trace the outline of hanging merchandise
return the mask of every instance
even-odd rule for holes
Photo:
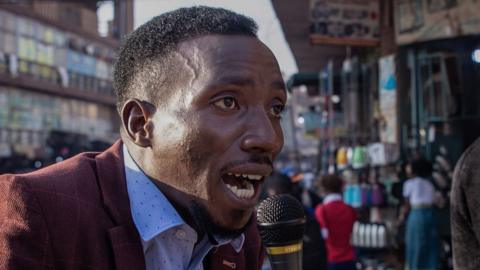
[[[397,121],[398,123],[397,114],[397,81],[395,67],[395,55],[390,55],[379,59],[378,63],[379,67],[379,93],[380,111],[382,122],[380,132],[380,141],[387,143],[398,143],[397,132]]]
[[[347,156],[347,164],[350,166],[352,166],[353,162],[353,147],[347,147],[346,158]]]
[[[375,166],[383,166],[393,164],[398,161],[399,156],[398,145],[389,143],[373,143],[368,145],[368,154],[370,162],[370,165]]]
[[[352,197],[351,206],[355,208],[360,208],[362,205],[362,191],[360,185],[356,184],[353,184],[351,188]]]
[[[379,166],[386,165],[386,161],[384,145],[381,143],[373,143],[368,146],[368,152],[371,166]]]
[[[360,187],[361,191],[361,206],[364,207],[370,207],[372,204],[372,191],[371,186],[365,183],[362,183]]]
[[[351,205],[353,204],[353,192],[352,185],[348,184],[350,185],[346,185],[343,192],[343,199],[346,204]]]
[[[57,70],[60,78],[60,82],[63,87],[68,87],[69,85],[69,78],[67,70],[65,67],[58,67]]]
[[[353,151],[352,166],[355,169],[360,169],[365,168],[368,164],[368,157],[367,148],[364,146],[356,146]]]
[[[346,169],[348,165],[347,154],[347,148],[342,146],[337,151],[336,159],[337,169],[340,170]]]
[[[371,188],[372,201],[371,202],[373,206],[383,206],[384,204],[384,189],[378,184],[373,184]]]

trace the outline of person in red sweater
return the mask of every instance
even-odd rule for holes
[[[321,178],[321,185],[326,195],[322,204],[317,206],[315,210],[315,216],[322,229],[322,235],[326,242],[328,262],[328,270],[356,270],[356,257],[354,249],[350,242],[353,226],[356,219],[356,212],[352,207],[344,203],[342,199],[342,191],[344,184],[343,179],[335,175],[328,175]]]

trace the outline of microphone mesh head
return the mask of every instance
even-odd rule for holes
[[[268,198],[261,202],[257,210],[257,220],[260,234],[266,246],[294,243],[302,240],[304,231],[305,219],[305,215],[302,204],[297,199],[290,195],[286,194],[279,194]]]

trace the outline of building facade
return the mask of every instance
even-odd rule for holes
[[[59,1],[24,1],[20,3],[0,5],[0,173],[26,171],[44,166],[71,156],[81,151],[90,150],[101,150],[120,136],[116,108],[116,101],[112,86],[112,68],[118,39],[99,37],[96,11],[97,1],[70,2],[64,3]]]

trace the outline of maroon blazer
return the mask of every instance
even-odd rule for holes
[[[131,217],[130,206],[126,185],[122,152],[121,141],[117,141],[111,148],[102,153],[84,153],[62,162],[32,173],[20,175],[0,175],[0,269],[14,269],[18,270],[35,269],[123,269],[128,270],[145,269],[144,255],[139,235]],[[256,227],[253,222],[247,231],[244,245],[240,253],[236,253],[230,245],[222,246],[211,251],[205,260],[206,269],[260,269],[263,261],[263,250]]]

